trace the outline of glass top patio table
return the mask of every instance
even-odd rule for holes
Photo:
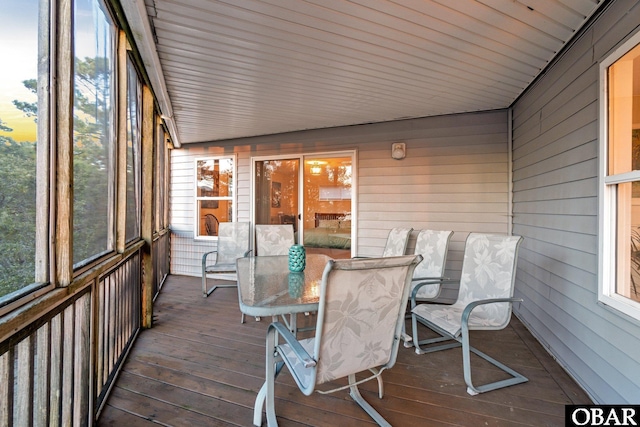
[[[304,271],[299,273],[290,272],[288,266],[288,256],[263,256],[239,258],[237,262],[237,277],[240,311],[249,316],[273,316],[316,311],[318,307],[320,285],[326,264],[331,258],[325,255],[317,254],[308,254],[306,258],[306,266]]]

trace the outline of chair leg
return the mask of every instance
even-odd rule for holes
[[[382,399],[384,394],[384,385],[380,372],[377,368],[369,368],[369,371],[373,373],[376,377],[378,384],[378,394],[380,399]]]
[[[384,427],[392,427],[368,402],[367,403],[361,395],[357,386],[358,385],[350,385],[350,395],[355,402],[359,404],[360,407],[366,411],[369,415],[379,426]],[[350,373],[349,378],[349,384],[354,384],[356,381],[355,375]]]
[[[206,298],[210,295],[218,288],[230,288],[237,287],[237,282],[232,283],[228,284],[220,284],[214,285],[211,289],[207,289],[207,275],[203,265],[202,278],[202,285],[203,297]]]
[[[254,407],[253,424],[255,426],[260,427],[262,423],[262,411],[265,401],[267,388],[267,384],[265,380],[265,382],[259,391],[255,401]]]
[[[209,294],[207,290],[207,280],[206,273],[203,268],[202,275],[202,285],[203,297],[206,298],[207,298]]]
[[[218,285],[214,285],[211,289],[207,290],[206,291],[206,286],[205,284],[203,290],[204,292],[204,296],[205,298],[212,294],[217,288],[233,288],[237,287],[237,284],[216,284]]]
[[[407,348],[413,347],[413,343],[412,342],[413,338],[408,334],[406,333],[406,329],[404,321],[402,324],[401,337],[404,347]]]
[[[526,377],[486,354],[470,346],[468,331],[463,333],[462,340],[463,362],[464,374],[465,382],[467,386],[467,394],[474,395],[517,384],[523,383],[529,381]],[[471,366],[470,353],[472,352],[512,376],[512,378],[510,378],[478,386],[474,386],[472,382],[471,371]]]
[[[267,333],[266,345],[265,376],[265,385],[262,387],[265,388],[264,401],[266,408],[267,427],[273,427],[277,426],[275,410],[275,379],[284,365],[275,350],[277,338],[277,331],[274,329],[269,329]],[[254,425],[261,426],[261,413],[262,405],[256,400],[254,411]],[[261,389],[258,398],[260,398]]]
[[[448,336],[442,336],[434,338],[422,340],[419,340],[418,335],[418,327],[419,318],[414,314],[412,314],[412,321],[413,345],[415,349],[416,354],[423,354],[457,347],[461,346],[461,343]],[[437,346],[425,347],[420,347],[423,345],[428,345],[447,341],[454,341],[454,342]]]
[[[241,323],[245,323],[245,316],[243,312],[241,315]],[[255,319],[256,322],[260,321],[261,319],[260,317],[256,316]]]

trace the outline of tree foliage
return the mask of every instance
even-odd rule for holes
[[[28,117],[37,117],[37,102],[27,102],[15,100],[14,99],[13,103],[16,108],[24,113]],[[25,87],[33,93],[37,93],[37,82],[34,78],[29,80],[25,80],[22,82]]]
[[[112,157],[110,95],[110,66],[107,58],[76,58],[76,76],[74,117],[74,263],[104,251],[107,246],[108,226],[106,222],[109,199],[110,166]],[[36,182],[36,142],[18,142],[7,136],[0,136],[0,228],[0,297],[20,289],[34,281],[35,273]],[[37,118],[37,103],[13,100],[14,107],[29,117]],[[36,79],[23,80],[23,85],[33,93],[37,91]],[[11,132],[11,128],[0,119],[0,131]]]
[[[28,142],[16,142],[11,137],[0,136],[0,198],[0,264],[0,296],[10,293],[34,281],[35,257],[35,186],[36,144]]]

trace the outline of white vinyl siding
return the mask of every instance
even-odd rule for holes
[[[508,134],[506,109],[494,112],[465,114],[268,136],[189,146],[171,152],[172,163],[171,214],[172,241],[171,270],[173,274],[200,275],[200,256],[216,242],[196,242],[193,238],[193,202],[194,158],[237,154],[237,197],[238,221],[245,221],[250,219],[250,157],[350,150],[357,150],[357,182],[356,195],[357,255],[374,256],[381,254],[389,230],[393,227],[411,227],[415,229],[407,251],[412,251],[418,229],[454,230],[447,266],[447,274],[454,278],[459,277],[465,240],[469,231],[507,233],[509,225],[508,208]],[[407,156],[402,160],[391,159],[391,143],[405,141]],[[454,300],[457,294],[453,287],[443,293],[444,300]]]
[[[637,403],[640,392],[640,325],[598,303],[598,257],[598,234],[599,62],[640,23],[638,1],[614,3],[513,106],[513,233],[525,236],[520,252],[515,295],[525,301],[515,308],[516,313],[542,343],[586,390],[596,403]]]

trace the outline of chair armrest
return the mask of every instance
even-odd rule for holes
[[[296,356],[303,364],[305,368],[308,368],[316,366],[316,361],[307,352],[298,341],[296,338],[286,326],[280,322],[274,322],[269,325],[267,335],[273,334],[272,330],[274,330],[284,339]]]
[[[250,253],[251,254],[253,251],[253,249],[251,249],[247,250],[244,254],[243,257],[248,257]]]
[[[463,311],[461,318],[461,325],[463,331],[468,330],[468,321],[471,313],[477,306],[487,304],[507,302],[510,303],[517,302],[521,302],[524,300],[520,298],[495,298],[493,299],[488,299],[475,301],[468,304]]]
[[[411,309],[415,308],[417,302],[416,300],[417,294],[422,287],[426,285],[438,284],[442,285],[444,283],[452,283],[457,281],[444,277],[424,277],[422,278],[413,278],[412,282],[416,281],[420,281],[420,283],[416,284],[412,290],[410,299],[411,303]]]
[[[202,259],[202,265],[203,269],[206,268],[206,261],[208,256],[213,253],[216,253],[217,256],[217,250],[212,250],[214,251],[210,251],[203,254]]]
[[[413,281],[418,281],[422,282],[422,281],[430,283],[437,282],[450,281],[452,280],[446,277],[415,277],[411,279],[413,283]]]

